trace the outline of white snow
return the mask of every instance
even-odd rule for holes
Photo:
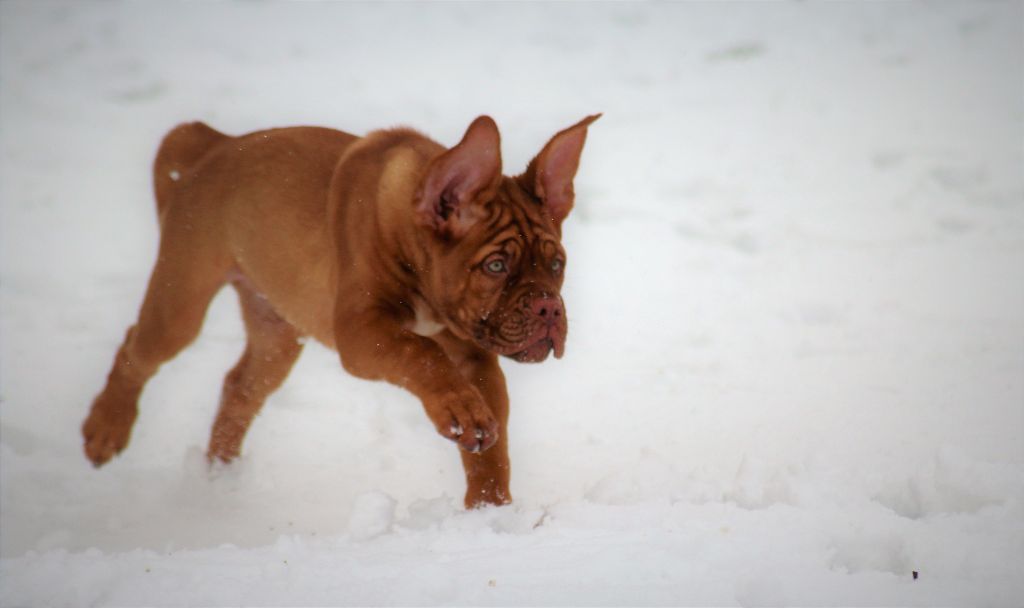
[[[681,3],[677,4],[59,3],[2,2],[0,20],[0,606],[171,605],[1016,605],[1024,595],[1024,91],[1024,10],[1021,3]],[[552,133],[598,110],[577,181],[578,206],[566,224],[568,340],[566,358],[536,366],[506,364],[513,406],[510,430],[515,505],[469,512],[460,509],[463,481],[457,451],[435,433],[415,399],[397,388],[348,377],[332,353],[313,343],[255,423],[238,464],[209,471],[202,456],[222,378],[242,349],[242,330],[232,294],[218,296],[199,340],[148,384],[129,450],[105,468],[94,472],[81,454],[79,427],[140,301],[157,244],[149,165],[161,135],[178,122],[199,119],[230,133],[294,124],[321,124],[357,132],[406,123],[452,145],[476,114],[490,113],[502,129],[506,173],[517,173]]]
[[[360,541],[372,538],[388,532],[392,527],[395,509],[395,500],[386,494],[379,492],[371,492],[358,496],[354,502],[348,528],[349,534],[354,540]]]

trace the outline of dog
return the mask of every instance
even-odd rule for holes
[[[362,137],[321,127],[280,128],[231,137],[200,122],[178,125],[163,138],[154,163],[154,185],[160,228],[159,252],[136,323],[127,332],[109,374],[82,427],[85,455],[98,468],[126,448],[137,413],[137,402],[147,379],[197,337],[210,300],[227,283],[237,291],[247,337],[246,350],[224,381],[219,409],[212,427],[207,454],[208,460],[230,462],[239,456],[246,431],[268,396],[283,383],[308,336],[337,351],[343,368],[359,378],[388,381],[415,394],[440,435],[458,444],[467,480],[466,508],[509,503],[508,396],[498,356],[532,363],[563,355],[568,324],[560,292],[566,265],[560,227],[574,205],[574,181],[589,125],[601,115],[593,115],[554,135],[519,176],[503,176],[498,127],[488,115],[476,118],[451,150],[409,128],[379,130]]]

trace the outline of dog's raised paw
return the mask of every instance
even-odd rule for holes
[[[492,447],[497,441],[499,434],[499,424],[476,390],[448,396],[436,406],[428,409],[441,435],[457,443],[461,449],[474,453],[480,453]]]

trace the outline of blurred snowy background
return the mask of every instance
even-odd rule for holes
[[[0,600],[3,606],[416,604],[1013,605],[1024,595],[1024,95],[1024,11],[1020,2],[938,3],[428,4],[5,2],[0,5]],[[477,114],[492,114],[503,131],[506,173],[517,173],[552,133],[598,110],[577,181],[578,206],[566,225],[570,335],[565,359],[537,366],[505,365],[512,395],[513,506],[463,513],[461,470],[456,449],[436,435],[413,397],[397,389],[347,377],[331,352],[312,344],[249,433],[242,462],[208,473],[202,455],[222,379],[244,344],[233,293],[215,300],[201,338],[148,384],[130,448],[107,468],[93,472],[80,452],[79,425],[141,300],[158,241],[149,170],[160,136],[178,122],[199,119],[232,134],[273,126],[316,124],[357,132],[406,123],[451,146]]]

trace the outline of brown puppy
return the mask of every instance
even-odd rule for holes
[[[554,136],[519,177],[502,176],[499,133],[492,119],[483,115],[472,122],[460,143],[450,150],[410,129],[381,130],[362,137],[323,128],[285,128],[229,137],[201,123],[182,124],[165,136],[154,163],[154,181],[161,232],[159,253],[137,323],[129,329],[110,373],[83,426],[85,455],[98,467],[126,448],[137,411],[137,400],[146,381],[197,336],[211,298],[228,282],[238,291],[248,343],[240,360],[225,378],[221,404],[209,439],[208,458],[229,461],[238,456],[246,430],[269,394],[281,384],[301,351],[300,337],[309,336],[338,351],[344,369],[361,378],[389,381],[416,394],[440,434],[459,443],[467,479],[466,507],[510,502],[507,439],[508,397],[497,354],[532,363],[562,354],[568,325],[560,294],[566,256],[560,244],[561,225],[574,203],[573,183],[589,124],[600,116],[595,114]]]

